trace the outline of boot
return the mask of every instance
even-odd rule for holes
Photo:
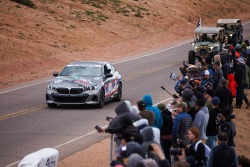
[[[246,108],[244,109],[248,109],[250,105],[248,101]]]

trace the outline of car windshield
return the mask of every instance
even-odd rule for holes
[[[75,76],[92,77],[100,77],[102,74],[102,70],[101,66],[66,66],[60,74],[60,76]]]
[[[196,36],[196,40],[200,42],[205,42],[206,41],[213,42],[217,41],[217,34],[210,34],[206,33],[208,34],[204,33],[197,33]]]

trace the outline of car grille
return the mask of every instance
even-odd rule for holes
[[[76,95],[80,94],[85,90],[82,88],[58,88],[56,89],[59,94],[64,95]]]
[[[208,56],[210,54],[211,50],[212,49],[206,46],[202,46],[196,51],[199,52],[200,56]]]
[[[61,96],[55,95],[53,94],[52,96],[55,101],[55,102],[62,103],[70,103],[72,104],[77,103],[75,104],[85,103],[85,102],[89,95],[87,94],[83,96]]]

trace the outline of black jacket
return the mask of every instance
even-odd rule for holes
[[[172,113],[167,109],[163,111],[162,111],[161,115],[162,113],[163,124],[162,128],[160,130],[161,137],[163,135],[172,135],[173,128],[173,124]]]

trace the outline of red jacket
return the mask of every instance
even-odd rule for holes
[[[236,95],[236,89],[237,85],[235,80],[234,79],[234,74],[229,74],[228,77],[229,82],[228,85],[229,90],[232,92],[232,96],[235,97]]]

